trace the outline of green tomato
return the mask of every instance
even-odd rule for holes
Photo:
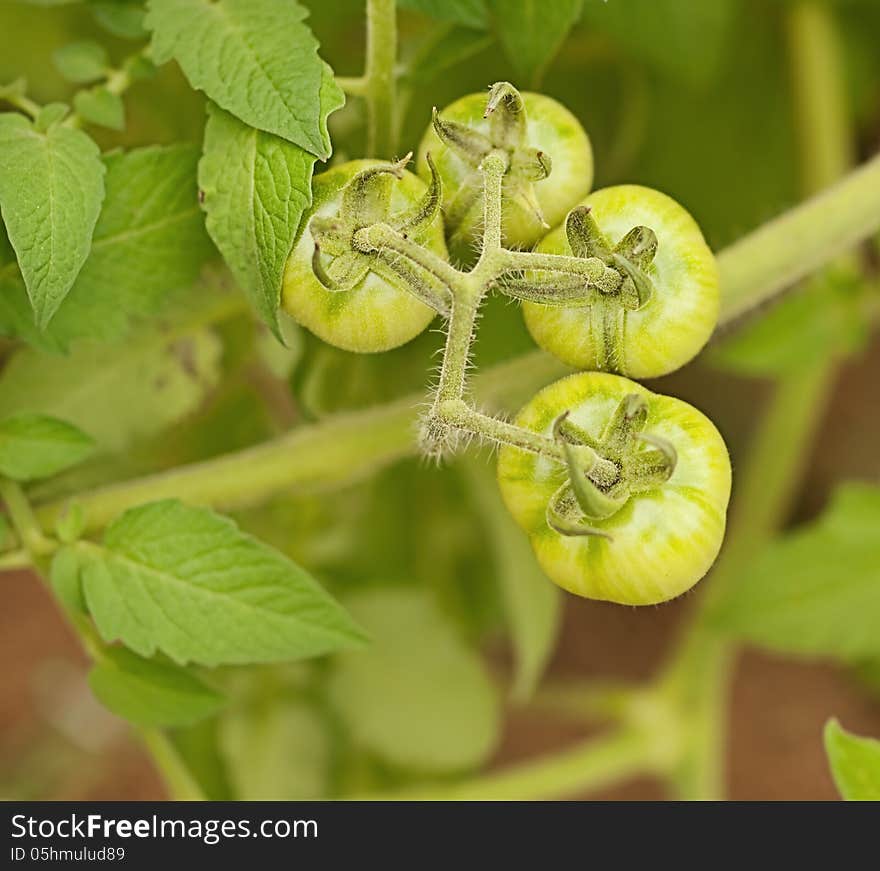
[[[345,350],[365,353],[386,351],[404,344],[423,332],[434,317],[434,312],[410,292],[402,280],[376,262],[354,286],[344,290],[328,290],[315,275],[313,264],[315,241],[307,226],[312,218],[330,219],[339,213],[345,186],[363,170],[381,164],[377,161],[360,160],[345,163],[315,177],[313,181],[313,203],[300,225],[299,235],[286,264],[282,294],[282,306],[296,321],[328,343]],[[413,173],[403,171],[401,179],[392,181],[390,191],[390,215],[400,214],[416,207],[427,189],[425,183]],[[414,240],[442,256],[446,256],[442,219],[439,214],[426,228],[411,233]],[[334,270],[332,261],[327,270]]]
[[[538,393],[519,413],[517,425],[548,437],[562,414],[569,413],[564,425],[579,433],[581,444],[590,445],[613,473],[597,492],[598,498],[613,503],[612,511],[597,512],[606,516],[580,516],[582,528],[563,534],[548,507],[555,504],[573,506],[578,515],[584,512],[571,497],[569,471],[564,462],[507,445],[500,450],[497,475],[504,500],[517,523],[526,531],[543,570],[556,584],[580,596],[632,605],[660,604],[685,592],[705,575],[718,554],[723,538],[731,484],[731,467],[725,443],[713,424],[701,413],[681,400],[652,393],[642,386],[620,376],[593,372],[576,374],[557,381]],[[661,473],[662,457],[656,446],[661,445],[671,461],[666,471]],[[629,403],[639,412],[631,419],[620,413]]]
[[[589,192],[593,178],[593,156],[590,140],[576,117],[560,103],[542,94],[522,93],[526,116],[524,144],[548,156],[552,164],[549,176],[540,180],[519,180],[509,175],[506,180],[503,234],[507,246],[522,248],[531,247],[546,233],[547,229],[562,220],[569,209]],[[444,183],[443,206],[452,254],[466,261],[472,254],[482,218],[480,191],[482,183],[479,171],[441,141],[433,127],[429,127],[422,139],[418,154],[418,172],[424,179],[430,177],[426,157],[430,151]],[[476,93],[459,99],[439,112],[442,119],[464,125],[487,138],[491,132],[490,120],[486,118],[487,95]],[[535,209],[535,200],[546,223],[542,223]]]
[[[657,377],[685,365],[703,348],[717,324],[720,302],[718,269],[714,257],[694,219],[678,203],[658,191],[635,185],[623,185],[597,190],[582,202],[611,247],[616,245],[635,227],[648,227],[656,237],[656,251],[644,270],[653,288],[646,302],[635,310],[620,304],[617,297],[600,298],[599,304],[579,307],[550,306],[532,302],[522,304],[527,327],[538,345],[576,368],[608,370],[639,378]],[[572,251],[564,225],[547,234],[536,249],[541,252],[570,255]]]

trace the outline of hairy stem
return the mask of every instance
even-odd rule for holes
[[[300,428],[275,441],[205,462],[87,492],[77,497],[86,507],[89,531],[100,529],[121,511],[147,500],[185,494],[193,502],[225,509],[258,503],[288,489],[342,483],[416,451],[414,420],[421,397],[409,398],[355,415],[345,415],[321,425]],[[808,273],[880,227],[880,157],[876,157],[835,186],[753,232],[719,254],[723,295],[721,323],[726,323]],[[516,403],[568,369],[542,352],[534,352],[477,377],[490,382],[511,378],[510,402]],[[498,254],[508,269],[547,268],[579,269],[592,268],[589,260],[502,250]],[[52,523],[67,502],[61,499],[38,508],[37,515],[42,524]],[[799,239],[798,245],[784,241],[794,233]],[[328,447],[331,438],[339,443],[338,451]],[[6,543],[6,550],[18,547],[14,541]]]
[[[497,266],[497,273],[519,270],[546,270],[583,277],[587,281],[596,281],[602,278],[606,268],[604,263],[597,258],[581,258],[565,255],[523,251],[502,250],[495,259]]]
[[[469,291],[467,284],[454,299],[448,325],[447,338],[436,396],[436,404],[449,400],[461,400],[465,392],[467,371],[471,345],[482,294],[477,291]]]
[[[481,271],[481,265],[490,261],[502,247],[502,223],[503,213],[502,192],[504,175],[507,169],[507,155],[503,152],[497,152],[487,155],[480,166],[483,177],[483,215],[484,223],[480,258],[474,270],[478,276]]]
[[[396,132],[395,99],[396,95],[395,68],[397,52],[397,37],[395,0],[367,0],[367,47],[364,95],[366,99],[368,112],[367,157],[391,158],[396,147]]]
[[[125,510],[148,501],[182,497],[191,504],[230,510],[257,505],[283,493],[336,487],[368,475],[389,464],[417,453],[416,433],[420,406],[425,402],[423,394],[412,394],[398,401],[364,411],[334,416],[325,422],[300,427],[287,434],[253,447],[198,463],[77,494],[74,499],[84,507],[87,533],[97,532]],[[518,404],[541,387],[568,370],[560,363],[542,352],[534,352],[482,372],[474,378],[474,394],[481,404],[496,409]],[[64,497],[37,507],[38,520],[50,528],[70,502]]]
[[[367,250],[376,251],[386,262],[391,263],[402,256],[437,279],[448,289],[455,287],[460,281],[462,274],[436,253],[402,234],[386,224],[376,224],[357,232],[357,240],[363,243]],[[444,298],[447,309],[450,297],[448,292]]]
[[[441,402],[437,408],[437,414],[446,423],[456,428],[462,429],[498,444],[512,445],[527,451],[549,457],[564,463],[563,453],[556,443],[541,435],[494,417],[479,412],[460,399],[452,399]]]

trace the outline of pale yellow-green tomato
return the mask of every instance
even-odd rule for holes
[[[392,281],[371,271],[351,290],[331,291],[324,287],[313,273],[314,240],[306,225],[313,216],[331,217],[339,211],[344,186],[358,173],[379,162],[359,160],[337,166],[315,177],[313,181],[313,204],[301,223],[299,234],[285,268],[282,295],[282,307],[299,323],[328,343],[345,350],[364,353],[386,351],[404,344],[422,333],[435,316],[433,310],[411,294],[400,280]],[[391,214],[405,212],[419,202],[426,189],[425,183],[413,173],[404,172],[403,177],[392,184]],[[446,258],[442,219],[439,213],[425,231],[412,234],[412,239]]]
[[[527,118],[525,139],[528,145],[548,155],[553,165],[547,178],[532,182],[534,193],[547,225],[552,226],[563,220],[568,211],[590,191],[593,178],[593,155],[590,141],[579,121],[569,110],[552,98],[540,94],[525,92],[522,96]],[[481,198],[474,195],[482,185],[479,171],[442,143],[432,126],[423,136],[418,153],[418,173],[426,180],[430,175],[425,155],[430,151],[444,183],[443,205],[452,253],[460,257],[476,244],[476,233],[482,222]],[[508,247],[525,248],[533,246],[547,231],[534,212],[518,201],[508,199],[504,207],[503,238]],[[490,123],[484,116],[487,100],[485,92],[464,96],[440,111],[443,119],[466,125],[485,135],[489,135]],[[463,197],[474,199],[471,206],[462,212],[459,223],[450,222],[450,217],[460,212],[455,203]]]
[[[610,302],[602,313],[599,306],[563,307],[527,302],[522,305],[528,330],[540,346],[568,364],[583,369],[603,369],[638,378],[659,377],[688,363],[705,345],[717,324],[720,302],[718,269],[714,256],[695,221],[685,209],[665,194],[638,185],[621,185],[595,191],[582,202],[613,247],[633,228],[641,225],[653,230],[657,238],[657,251],[647,271],[654,290],[646,304],[637,310],[626,310]],[[563,224],[547,235],[537,247],[538,252],[572,254]],[[602,317],[612,317],[613,352],[602,346],[608,333]]]
[[[712,422],[699,411],[679,399],[653,393],[641,385],[613,374],[589,372],[565,377],[539,392],[518,414],[516,425],[550,437],[555,419],[568,410],[570,420],[598,442],[621,400],[634,394],[644,398],[648,410],[643,433],[666,440],[678,455],[671,477],[654,489],[633,494],[615,514],[589,522],[601,535],[568,536],[549,526],[546,507],[567,478],[566,466],[555,460],[507,445],[500,450],[497,476],[504,501],[518,524],[525,530],[544,573],[558,585],[579,596],[631,605],[653,605],[677,597],[695,585],[708,572],[722,545],[731,486],[731,466],[725,443]]]

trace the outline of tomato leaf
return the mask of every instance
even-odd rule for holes
[[[413,57],[407,66],[406,79],[411,82],[425,84],[435,79],[443,72],[488,48],[494,41],[494,35],[483,30],[457,26],[447,29],[437,40],[429,40],[427,45]]]
[[[325,160],[331,153],[322,104],[342,105],[342,93],[331,79],[327,83],[323,63],[317,53],[318,44],[304,20],[308,10],[293,0],[150,0],[146,24],[153,31],[152,58],[158,65],[175,58],[193,87],[203,91],[217,104],[251,126],[282,137]],[[322,98],[322,89],[328,90],[330,99]]]
[[[69,292],[89,253],[93,232],[104,196],[104,167],[96,144],[83,131],[56,125],[41,133],[23,115],[0,114],[0,207],[10,240],[16,252],[37,324],[44,329]]]
[[[146,727],[167,727],[186,726],[213,715],[223,707],[226,701],[223,695],[209,687],[187,670],[177,666],[143,658],[124,648],[106,648],[98,663],[89,673],[88,682],[94,694],[110,711],[135,724]]]
[[[237,799],[244,801],[291,801],[316,799],[325,795],[331,767],[331,750],[328,730],[320,715],[306,703],[295,699],[276,698],[271,700],[257,700],[240,706],[223,717],[219,725],[219,744]]]
[[[349,616],[303,569],[267,546],[240,531],[232,521],[205,509],[189,507],[173,499],[151,503],[129,510],[107,528],[102,546],[77,544],[82,554],[82,583],[88,608],[102,637],[108,642],[118,640],[144,657],[160,651],[179,664],[194,663],[209,666],[281,661],[314,656],[361,644],[364,636]]]
[[[108,56],[104,47],[94,41],[82,41],[68,44],[57,50],[53,55],[53,60],[61,75],[70,82],[79,83],[87,83],[97,80],[103,76],[109,64]]]
[[[792,655],[837,657],[846,661],[880,655],[880,633],[876,630],[880,601],[880,487],[853,483],[841,486],[819,521],[777,540],[754,559],[716,609],[713,618],[716,625],[739,638]]]
[[[703,86],[713,79],[720,66],[736,15],[736,0],[704,0],[698,3],[683,3],[678,0],[628,0],[624,3],[592,1],[584,5],[582,20],[591,31],[604,33],[626,53],[649,64],[678,81],[694,87]]]
[[[581,15],[583,0],[555,0],[551,4],[537,0],[488,0],[494,28],[508,58],[518,73],[529,84],[534,84],[560,48],[569,32]]]
[[[475,29],[484,29],[488,27],[488,18],[485,0],[399,0],[399,5],[404,8],[412,9],[438,20],[451,22]]]
[[[25,481],[49,477],[83,460],[94,448],[94,441],[74,426],[61,420],[43,415],[25,412],[9,416],[0,421],[0,473],[17,481]]]
[[[13,356],[0,375],[0,407],[10,411],[36,411],[68,420],[90,435],[103,450],[120,451],[136,440],[151,436],[195,409],[220,377],[221,343],[214,333],[200,329],[174,341],[161,331],[150,331],[121,347],[94,343],[79,343],[67,356],[47,355],[32,349],[23,349]]]
[[[198,150],[189,144],[152,146],[106,155],[106,199],[94,232],[92,249],[74,285],[45,333],[26,330],[27,297],[12,289],[0,303],[0,332],[18,336],[44,349],[63,348],[75,339],[119,340],[129,334],[133,321],[156,313],[175,291],[192,284],[204,263],[214,252],[197,201],[196,169]],[[15,281],[9,267],[0,270],[0,281]]]
[[[74,98],[74,107],[77,113],[87,122],[115,130],[123,130],[125,125],[125,111],[122,97],[110,91],[105,86],[97,86],[91,89],[78,92]]]
[[[148,34],[144,25],[145,11],[141,0],[89,0],[89,7],[95,21],[105,30],[115,36],[127,39],[144,39]]]
[[[843,798],[847,800],[866,801],[880,801],[880,740],[860,737],[848,732],[842,728],[836,719],[832,719],[827,722],[824,733],[824,743],[834,781]]]
[[[248,126],[215,105],[210,104],[205,134],[204,155],[199,165],[199,183],[204,195],[204,206],[208,231],[262,320],[280,337],[278,314],[284,268],[303,214],[311,202],[311,175],[316,158],[301,148],[273,135]]]
[[[372,643],[362,651],[340,654],[335,660],[329,691],[353,735],[363,746],[390,762],[420,770],[441,771],[469,768],[483,762],[493,750],[499,734],[498,698],[479,656],[462,642],[453,628],[428,597],[417,590],[388,588],[361,593],[345,602],[370,634]]]

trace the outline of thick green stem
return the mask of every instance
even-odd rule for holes
[[[335,416],[326,422],[300,427],[281,437],[229,455],[77,494],[75,498],[84,508],[87,533],[97,532],[122,512],[144,502],[167,498],[185,498],[189,503],[230,510],[260,504],[279,494],[338,486],[366,476],[384,466],[417,453],[416,437],[419,409],[425,400],[423,394],[413,394],[393,403],[360,412]],[[542,353],[534,352],[480,373],[474,380],[475,395],[480,403],[495,409],[517,404],[551,380],[567,371],[563,364]],[[66,508],[68,499],[59,499],[38,507],[36,516],[48,529]]]
[[[140,729],[140,736],[162,776],[172,801],[205,801],[205,795],[185,764],[168,736],[158,729]]]
[[[810,274],[840,254],[848,250],[880,228],[880,154],[848,175],[840,182],[756,230],[722,251],[718,257],[722,291],[721,324],[733,320]]]
[[[222,509],[257,503],[292,488],[337,484],[416,451],[414,418],[420,398],[411,398],[313,427],[305,427],[264,445],[206,462],[81,494],[91,532],[102,527],[121,511],[146,500],[185,494],[188,499]],[[880,157],[876,158],[835,186],[769,223],[719,254],[723,299],[721,318],[723,324],[767,298],[880,227]],[[509,394],[514,404],[567,369],[543,353],[532,353],[487,373],[489,381],[514,377],[513,372],[524,373]],[[589,260],[500,250],[497,255],[508,269],[548,268],[576,272],[594,268]],[[50,525],[66,503],[62,500],[42,507],[37,511],[40,522]],[[338,449],[329,448],[331,440],[338,443]]]
[[[27,553],[33,556],[44,555],[51,552],[55,547],[44,535],[41,527],[20,485],[12,480],[0,478],[0,498],[2,498],[19,539]]]
[[[355,77],[335,76],[336,82],[339,86],[347,95],[352,96],[365,97],[367,90],[365,78],[361,76]]]
[[[692,711],[693,733],[689,751],[673,780],[683,798],[718,799],[723,791],[723,754],[729,679],[736,653],[734,645],[714,634],[706,622],[714,607],[784,521],[802,474],[834,380],[835,360],[827,354],[777,382],[773,398],[760,423],[746,463],[739,470],[736,480],[736,498],[723,555],[714,569],[697,617],[665,677],[666,683],[683,708]],[[803,184],[807,192],[821,189],[845,172],[851,149],[840,60],[831,12],[824,4],[806,0],[792,7],[787,17],[797,127],[800,133]],[[806,213],[816,212],[814,220],[829,220],[829,213],[820,216],[815,205],[853,182],[852,174],[843,183],[800,207],[801,216],[792,222],[800,227]],[[730,261],[739,265],[722,273],[726,288],[745,274],[756,265],[743,262],[733,247]],[[755,234],[759,251],[773,232],[771,226]],[[876,158],[867,168],[869,180],[876,172],[880,184],[880,164]],[[837,228],[848,221],[846,209],[829,212],[838,218]],[[783,233],[779,239],[783,252],[788,241]],[[771,261],[767,257],[757,268],[766,269]],[[791,224],[791,217],[773,223]],[[809,248],[801,249],[809,258]]]
[[[367,156],[390,159],[396,147],[395,83],[395,68],[397,52],[397,37],[395,0],[367,0],[367,49],[364,93],[368,108]]]
[[[470,351],[480,300],[475,296],[461,294],[454,300],[448,326],[447,341],[437,391],[437,402],[461,399],[464,395]]]
[[[408,790],[393,794],[362,797],[384,800],[502,801],[556,799],[605,788],[640,773],[661,769],[656,746],[641,732],[622,731],[597,739],[593,739],[543,759],[534,760],[470,780],[446,786]]]

